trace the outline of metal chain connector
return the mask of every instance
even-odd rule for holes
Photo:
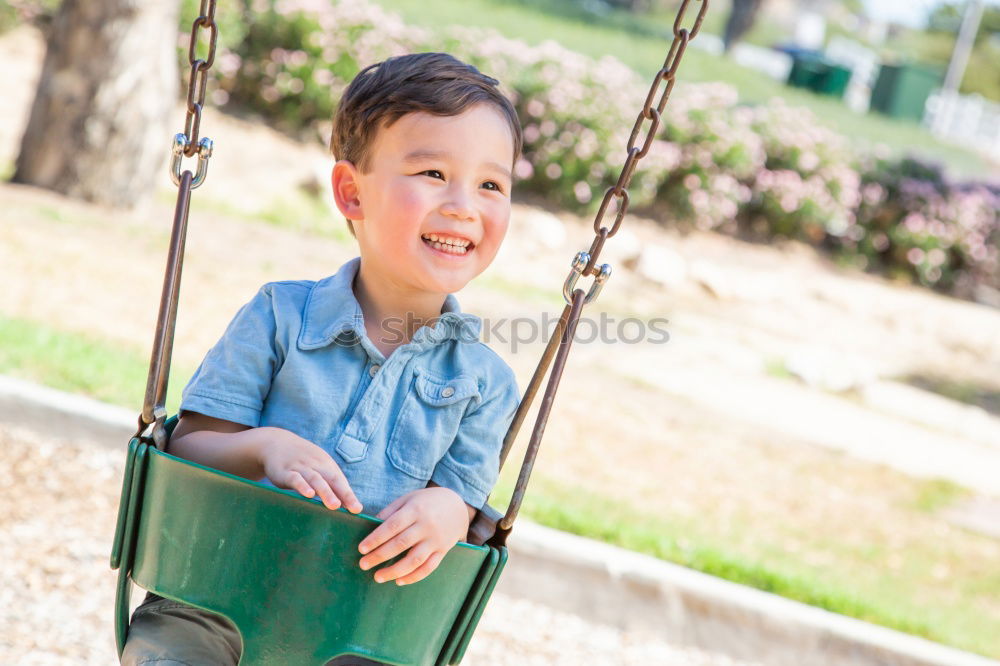
[[[585,251],[581,251],[574,257],[571,270],[563,286],[563,296],[568,305],[573,303],[573,292],[579,279],[584,273],[586,267],[591,263],[591,255]],[[588,304],[597,297],[611,274],[611,266],[607,264],[602,264],[596,273],[592,284],[584,300],[584,305]]]
[[[195,152],[198,156],[197,170],[192,181],[191,189],[195,189],[201,185],[207,175],[208,162],[212,155],[214,145],[211,139],[204,137],[199,142],[198,148]],[[179,133],[174,136],[173,142],[171,166],[171,176],[175,185],[180,185],[182,170],[181,166],[183,158],[187,152],[190,142],[186,135]]]

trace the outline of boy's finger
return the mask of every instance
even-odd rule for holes
[[[359,550],[362,554],[366,554],[378,547],[412,525],[415,521],[411,512],[404,510],[398,510],[370,533],[359,545]]]
[[[395,557],[420,542],[421,532],[417,526],[411,526],[362,557],[359,564],[363,570],[368,570]]]
[[[286,474],[284,481],[286,486],[298,492],[307,498],[311,498],[315,495],[315,491],[305,480],[299,472],[295,471],[291,471]]]
[[[332,510],[338,509],[341,505],[340,501],[321,474],[315,470],[306,470],[302,475],[310,485],[314,488],[326,507]]]
[[[405,495],[398,498],[391,503],[379,512],[375,517],[381,520],[386,520],[401,508],[405,503],[408,497],[409,496]]]
[[[440,563],[444,556],[444,553],[438,551],[433,553],[418,567],[412,572],[396,579],[397,585],[408,585],[419,581],[425,578],[433,572]]]
[[[362,510],[362,506],[350,486],[349,483],[341,470],[337,469],[335,473],[329,473],[326,479],[331,487],[333,491],[346,508],[353,513],[358,513]]]
[[[419,544],[414,547],[402,558],[397,562],[376,572],[373,579],[378,583],[381,583],[407,576],[412,573],[422,565],[433,553],[430,547],[423,544]]]

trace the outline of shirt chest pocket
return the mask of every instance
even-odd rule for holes
[[[413,385],[407,394],[399,411],[387,447],[387,454],[392,465],[405,474],[424,481],[430,480],[436,465],[445,454],[457,435],[462,418],[471,401],[479,396],[478,384],[474,378],[462,375],[451,378],[440,377],[422,370],[415,376]]]

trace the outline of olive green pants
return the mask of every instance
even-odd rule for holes
[[[233,624],[221,616],[149,593],[144,602],[134,611],[121,663],[127,666],[139,666],[145,664],[156,664],[162,666],[237,666],[242,648],[241,637]]]
[[[144,601],[133,613],[125,647],[121,660],[122,666],[140,666],[146,664],[161,666],[237,666],[242,649],[242,643],[238,630],[230,621],[219,615],[149,593]],[[327,666],[377,666],[379,662],[347,655],[328,662]]]

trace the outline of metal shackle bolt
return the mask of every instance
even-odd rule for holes
[[[172,148],[171,177],[175,185],[180,184],[182,170],[181,166],[184,155],[190,142],[187,136],[183,133],[178,133],[173,137]],[[195,189],[203,183],[207,175],[208,161],[212,156],[214,145],[210,138],[204,137],[199,141],[198,158],[198,164],[191,188]]]
[[[572,269],[564,284],[563,291],[564,298],[567,303],[572,303],[572,294],[575,288],[577,282],[590,260],[589,252],[581,251],[575,257],[572,263]],[[584,300],[584,304],[588,304],[597,297],[611,274],[611,266],[608,264],[602,264]]]

